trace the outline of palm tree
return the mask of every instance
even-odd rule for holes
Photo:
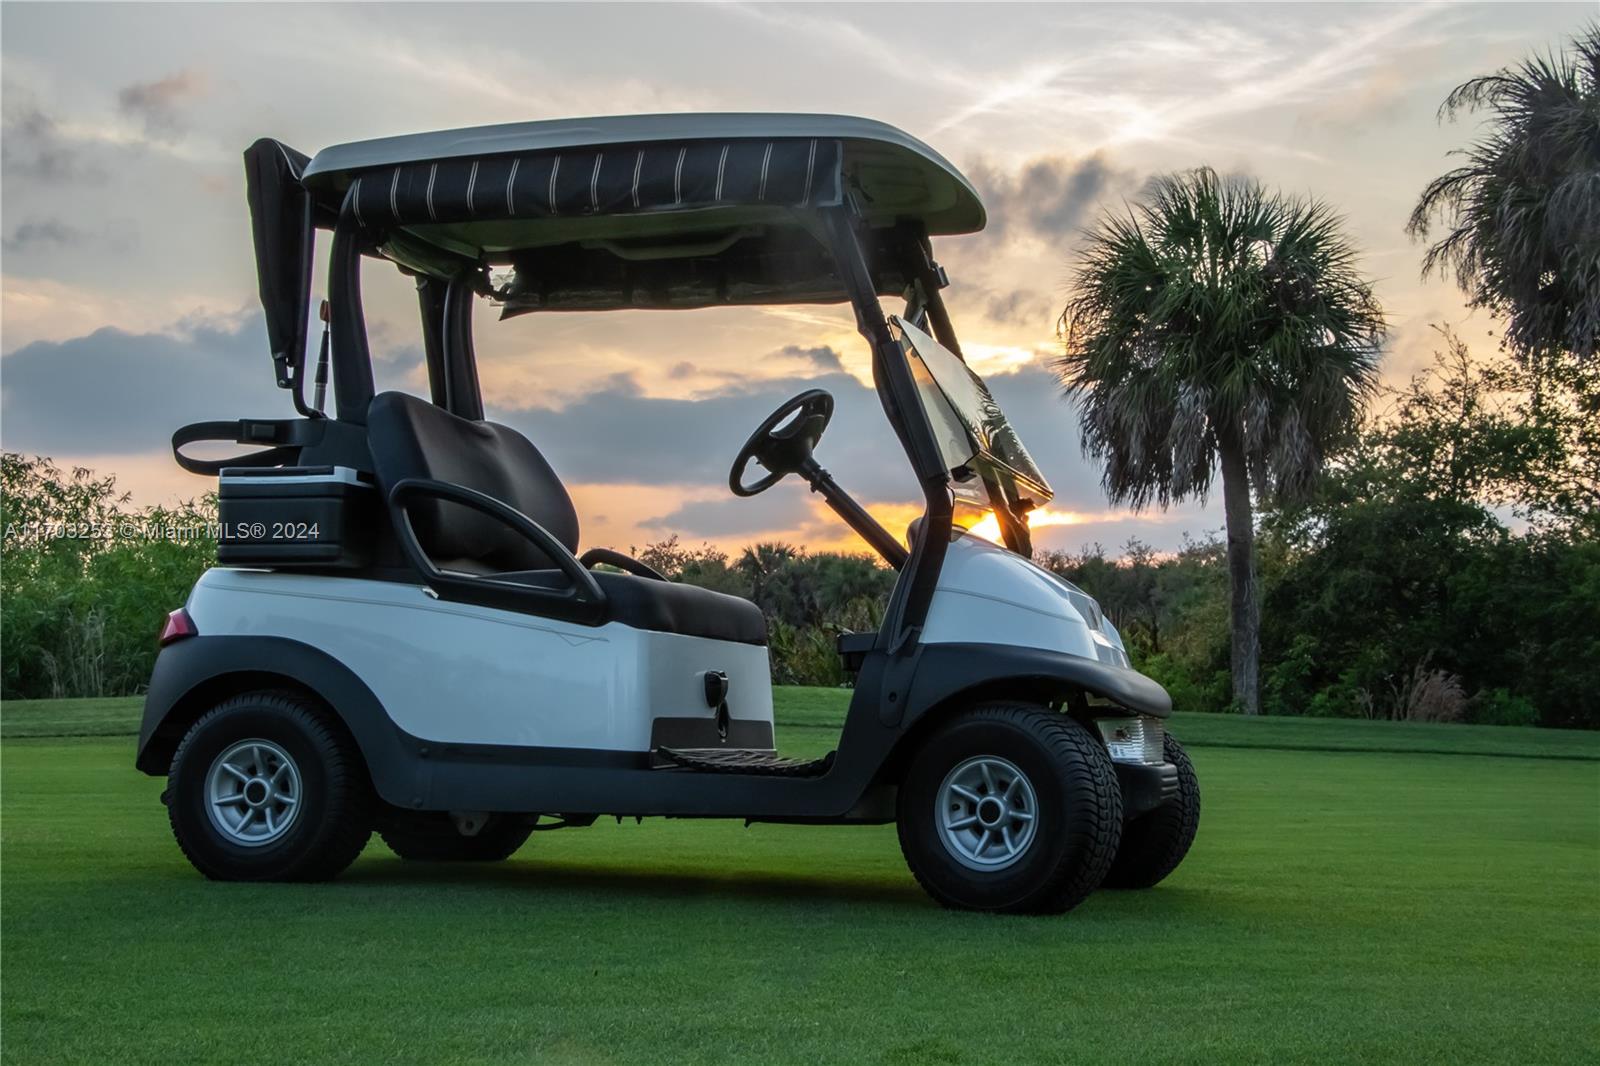
[[[1591,24],[1573,41],[1570,55],[1530,57],[1517,65],[1465,82],[1450,93],[1439,111],[1441,120],[1486,110],[1491,120],[1484,137],[1463,152],[1465,164],[1435,179],[1425,188],[1409,220],[1408,233],[1427,239],[1436,221],[1447,231],[1426,253],[1422,272],[1452,275],[1475,307],[1484,307],[1507,321],[1506,342],[1511,351],[1534,368],[1563,351],[1588,360],[1600,349],[1600,24]]]
[[[1111,500],[1141,508],[1191,497],[1203,499],[1220,469],[1231,585],[1232,675],[1236,705],[1247,714],[1259,713],[1259,602],[1256,587],[1252,492],[1271,501],[1301,496],[1315,481],[1329,452],[1349,431],[1374,388],[1384,326],[1382,312],[1354,264],[1355,250],[1340,232],[1342,220],[1322,203],[1270,194],[1252,179],[1224,179],[1204,168],[1157,179],[1129,212],[1106,215],[1090,230],[1062,318],[1064,353],[1057,366],[1063,383],[1081,411],[1084,452],[1104,462],[1103,484]]]

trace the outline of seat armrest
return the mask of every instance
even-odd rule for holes
[[[432,479],[406,478],[394,485],[389,494],[388,507],[401,547],[426,584],[442,598],[595,624],[606,620],[607,597],[595,579],[563,543],[527,515],[497,499],[468,487]],[[471,575],[441,570],[424,551],[409,518],[407,502],[419,497],[429,497],[464,506],[501,522],[522,535],[553,561],[571,583],[567,588],[549,589],[497,580],[494,575]]]
[[[591,569],[597,565],[608,565],[638,577],[662,581],[670,580],[657,570],[629,556],[608,548],[589,548],[579,558],[579,562],[586,568]]]

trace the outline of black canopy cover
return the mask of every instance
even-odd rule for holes
[[[354,211],[362,225],[414,227],[533,219],[550,220],[741,207],[800,208],[838,204],[842,196],[839,141],[812,138],[644,143],[401,164],[355,177]],[[516,239],[516,229],[479,230],[484,251],[501,250]]]
[[[507,263],[515,269],[511,286],[499,296],[508,316],[529,311],[696,307],[738,303],[836,301],[844,296],[820,245],[805,232],[796,211],[841,204],[844,193],[840,141],[820,138],[673,142],[669,141],[409,163],[359,175],[352,182],[351,206],[362,226],[388,232],[384,253],[425,273],[454,273],[464,259]]]
[[[274,140],[262,138],[244,152],[248,197],[258,276],[258,284],[278,387],[289,387],[304,364],[314,242],[313,201],[301,178],[310,158]]]

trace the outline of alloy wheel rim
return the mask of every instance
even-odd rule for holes
[[[935,816],[941,841],[952,857],[965,867],[987,873],[1009,868],[1024,856],[1036,836],[1038,808],[1036,792],[1025,774],[1012,762],[995,755],[969,757],[948,772],[937,793]]]
[[[206,788],[207,813],[214,828],[230,843],[247,847],[258,847],[279,840],[294,824],[302,799],[302,781],[297,765],[282,747],[264,739],[249,739],[233,744],[215,759],[207,775]]]

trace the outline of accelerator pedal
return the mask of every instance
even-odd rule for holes
[[[782,757],[770,751],[746,749],[683,748],[657,747],[654,752],[656,767],[662,769],[678,768],[708,773],[805,778],[822,776],[831,768],[837,752],[830,752],[819,759],[805,760]]]

